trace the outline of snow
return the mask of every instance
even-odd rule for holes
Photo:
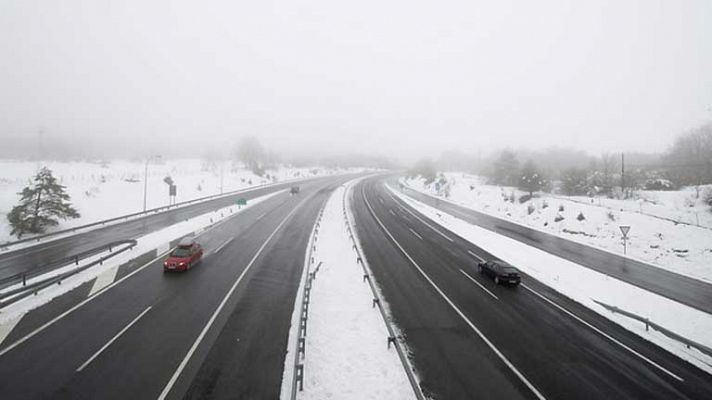
[[[155,251],[158,258],[169,250],[169,242],[187,235],[199,235],[220,223],[267,199],[286,192],[283,190],[250,200],[247,205],[242,207],[230,206],[183,221],[162,229],[137,238],[137,244],[132,250],[126,251],[107,260],[101,265],[96,265],[85,270],[64,280],[61,285],[54,285],[41,291],[35,296],[28,297],[4,308],[0,312],[0,332],[5,324],[17,323],[16,319],[21,317],[28,312],[77,287],[98,277],[97,281],[92,289],[93,294],[104,287],[96,286],[112,284],[113,280],[103,275],[115,276],[118,267],[147,252]],[[62,268],[66,270],[74,268],[73,264]],[[43,275],[37,279],[55,274],[54,270],[47,275]],[[207,256],[210,249],[206,249]]]
[[[623,309],[648,319],[684,337],[708,347],[712,347],[712,315],[700,311],[558,257],[467,222],[417,201],[389,187],[391,192],[437,223],[499,258],[517,267],[526,274],[627,329],[690,362],[712,374],[712,359],[694,348],[688,349],[683,345],[653,330],[646,331],[644,324],[618,314],[614,314],[595,302],[597,301]]]
[[[637,191],[637,198],[624,200],[575,196],[569,197],[542,193],[526,203],[508,202],[503,199],[513,194],[518,199],[524,193],[514,188],[487,185],[481,177],[454,172],[443,174],[447,183],[438,189],[436,184],[425,185],[423,179],[408,179],[402,181],[415,190],[440,197],[444,200],[551,234],[621,255],[623,254],[620,225],[631,225],[627,247],[627,256],[671,271],[712,283],[712,211],[700,200],[695,198],[695,188],[687,188],[677,191]],[[580,212],[584,215],[585,221],[576,220]],[[563,216],[563,220],[555,222],[557,215]],[[561,205],[565,210],[559,211]]]
[[[105,162],[61,162],[47,161],[39,162],[0,160],[0,243],[17,239],[11,235],[6,216],[19,199],[18,193],[25,187],[41,166],[48,166],[61,185],[65,185],[72,203],[82,216],[77,219],[60,221],[60,225],[51,230],[60,230],[143,210],[143,200],[145,161],[116,160]],[[176,203],[220,193],[220,164],[195,159],[153,161],[148,168],[147,209],[168,205],[168,185],[162,180],[169,175],[177,186]],[[346,170],[324,168],[320,167],[300,168],[281,166],[265,171],[269,176],[259,177],[244,169],[233,170],[226,161],[223,168],[223,192],[293,179],[342,173]]]
[[[321,264],[312,285],[309,309],[304,364],[304,391],[298,393],[297,398],[303,400],[330,399],[412,399],[414,395],[395,348],[387,346],[388,331],[378,309],[372,307],[373,296],[368,283],[363,281],[363,269],[356,261],[356,256],[349,237],[342,212],[342,200],[346,186],[341,186],[332,194],[325,208],[314,253],[315,265]],[[292,358],[288,357],[287,368],[292,368]]]

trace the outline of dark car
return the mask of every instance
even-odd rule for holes
[[[184,271],[190,268],[201,260],[203,254],[203,250],[193,237],[186,237],[181,239],[177,247],[173,249],[164,262],[164,272],[171,271]]]
[[[514,267],[500,260],[491,260],[489,261],[478,263],[479,272],[492,278],[493,278],[496,284],[501,284],[499,283],[518,285],[521,281],[521,277],[518,270]]]
[[[300,191],[300,187],[298,186],[292,186],[290,190],[290,194],[294,195],[299,193]]]

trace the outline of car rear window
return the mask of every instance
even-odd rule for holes
[[[504,273],[518,273],[518,271],[516,268],[509,266],[503,266],[502,269]]]
[[[190,255],[190,248],[185,247],[178,247],[171,252],[170,256],[177,257],[185,257],[189,255]]]

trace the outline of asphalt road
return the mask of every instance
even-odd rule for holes
[[[278,397],[291,316],[309,234],[321,206],[333,189],[350,177],[333,177],[301,184],[302,192],[295,196],[282,194],[249,208],[202,234],[199,239],[206,250],[204,261],[185,273],[163,273],[162,259],[155,259],[133,275],[32,335],[23,337],[9,335],[0,351],[0,397],[10,399],[108,399],[207,398],[268,399]]]
[[[417,200],[471,223],[493,231],[571,261],[660,295],[708,313],[712,313],[712,284],[678,274],[647,264],[587,246],[472,210],[419,192],[408,188],[404,188],[406,194]],[[389,183],[394,188],[398,188],[398,183],[391,179]]]
[[[238,198],[244,198],[248,200],[291,187],[295,185],[303,185],[307,182],[327,182],[334,178],[322,177],[296,183],[286,183],[246,190],[237,194],[190,205],[119,223],[109,225],[78,234],[57,239],[13,251],[0,253],[0,279],[33,269],[52,262],[117,240],[134,239],[147,233],[155,231],[196,216],[234,204]]]
[[[517,288],[499,286],[475,272],[478,258],[493,258],[490,254],[439,226],[426,224],[426,218],[393,197],[386,191],[380,178],[370,178],[356,186],[353,197],[356,226],[366,258],[411,352],[412,361],[419,374],[423,391],[437,399],[468,399],[477,398],[510,399],[524,398],[569,399],[712,399],[712,377],[688,363],[625,330],[595,313],[560,295],[527,276],[523,276],[523,285]]]

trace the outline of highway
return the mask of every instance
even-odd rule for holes
[[[678,274],[635,260],[571,241],[492,216],[430,196],[404,186],[405,193],[412,198],[471,223],[493,231],[584,266],[689,306],[708,313],[712,313],[712,284]],[[398,189],[398,183],[393,179],[389,179],[390,186]]]
[[[12,251],[0,253],[0,279],[30,270],[38,266],[91,249],[116,240],[134,239],[147,233],[155,231],[190,218],[234,204],[238,198],[244,198],[248,200],[288,188],[293,185],[302,185],[306,182],[326,182],[332,178],[326,177],[320,177],[298,182],[277,184],[263,187],[249,188],[236,194],[188,205],[178,208],[97,228],[84,232],[44,242],[40,244]]]
[[[25,317],[0,346],[0,394],[6,399],[127,399],[229,398],[269,399],[278,397],[291,317],[309,234],[321,206],[336,187],[351,178],[342,176],[302,183],[300,195],[281,194],[249,208],[202,234],[199,238],[206,251],[203,262],[184,273],[163,273],[162,258],[155,259],[99,295],[84,301],[68,313],[62,314],[38,329],[28,331],[22,327]],[[256,196],[265,191],[259,190],[251,196]]]
[[[712,399],[712,380],[709,375],[688,363],[642,339],[524,275],[523,285],[517,288],[498,286],[477,273],[476,262],[493,256],[445,229],[428,222],[427,218],[390,195],[380,178],[369,178],[355,186],[352,199],[358,233],[367,260],[411,352],[412,361],[420,376],[423,393],[438,399],[490,398],[495,399],[612,399],[632,398],[645,399]]]

